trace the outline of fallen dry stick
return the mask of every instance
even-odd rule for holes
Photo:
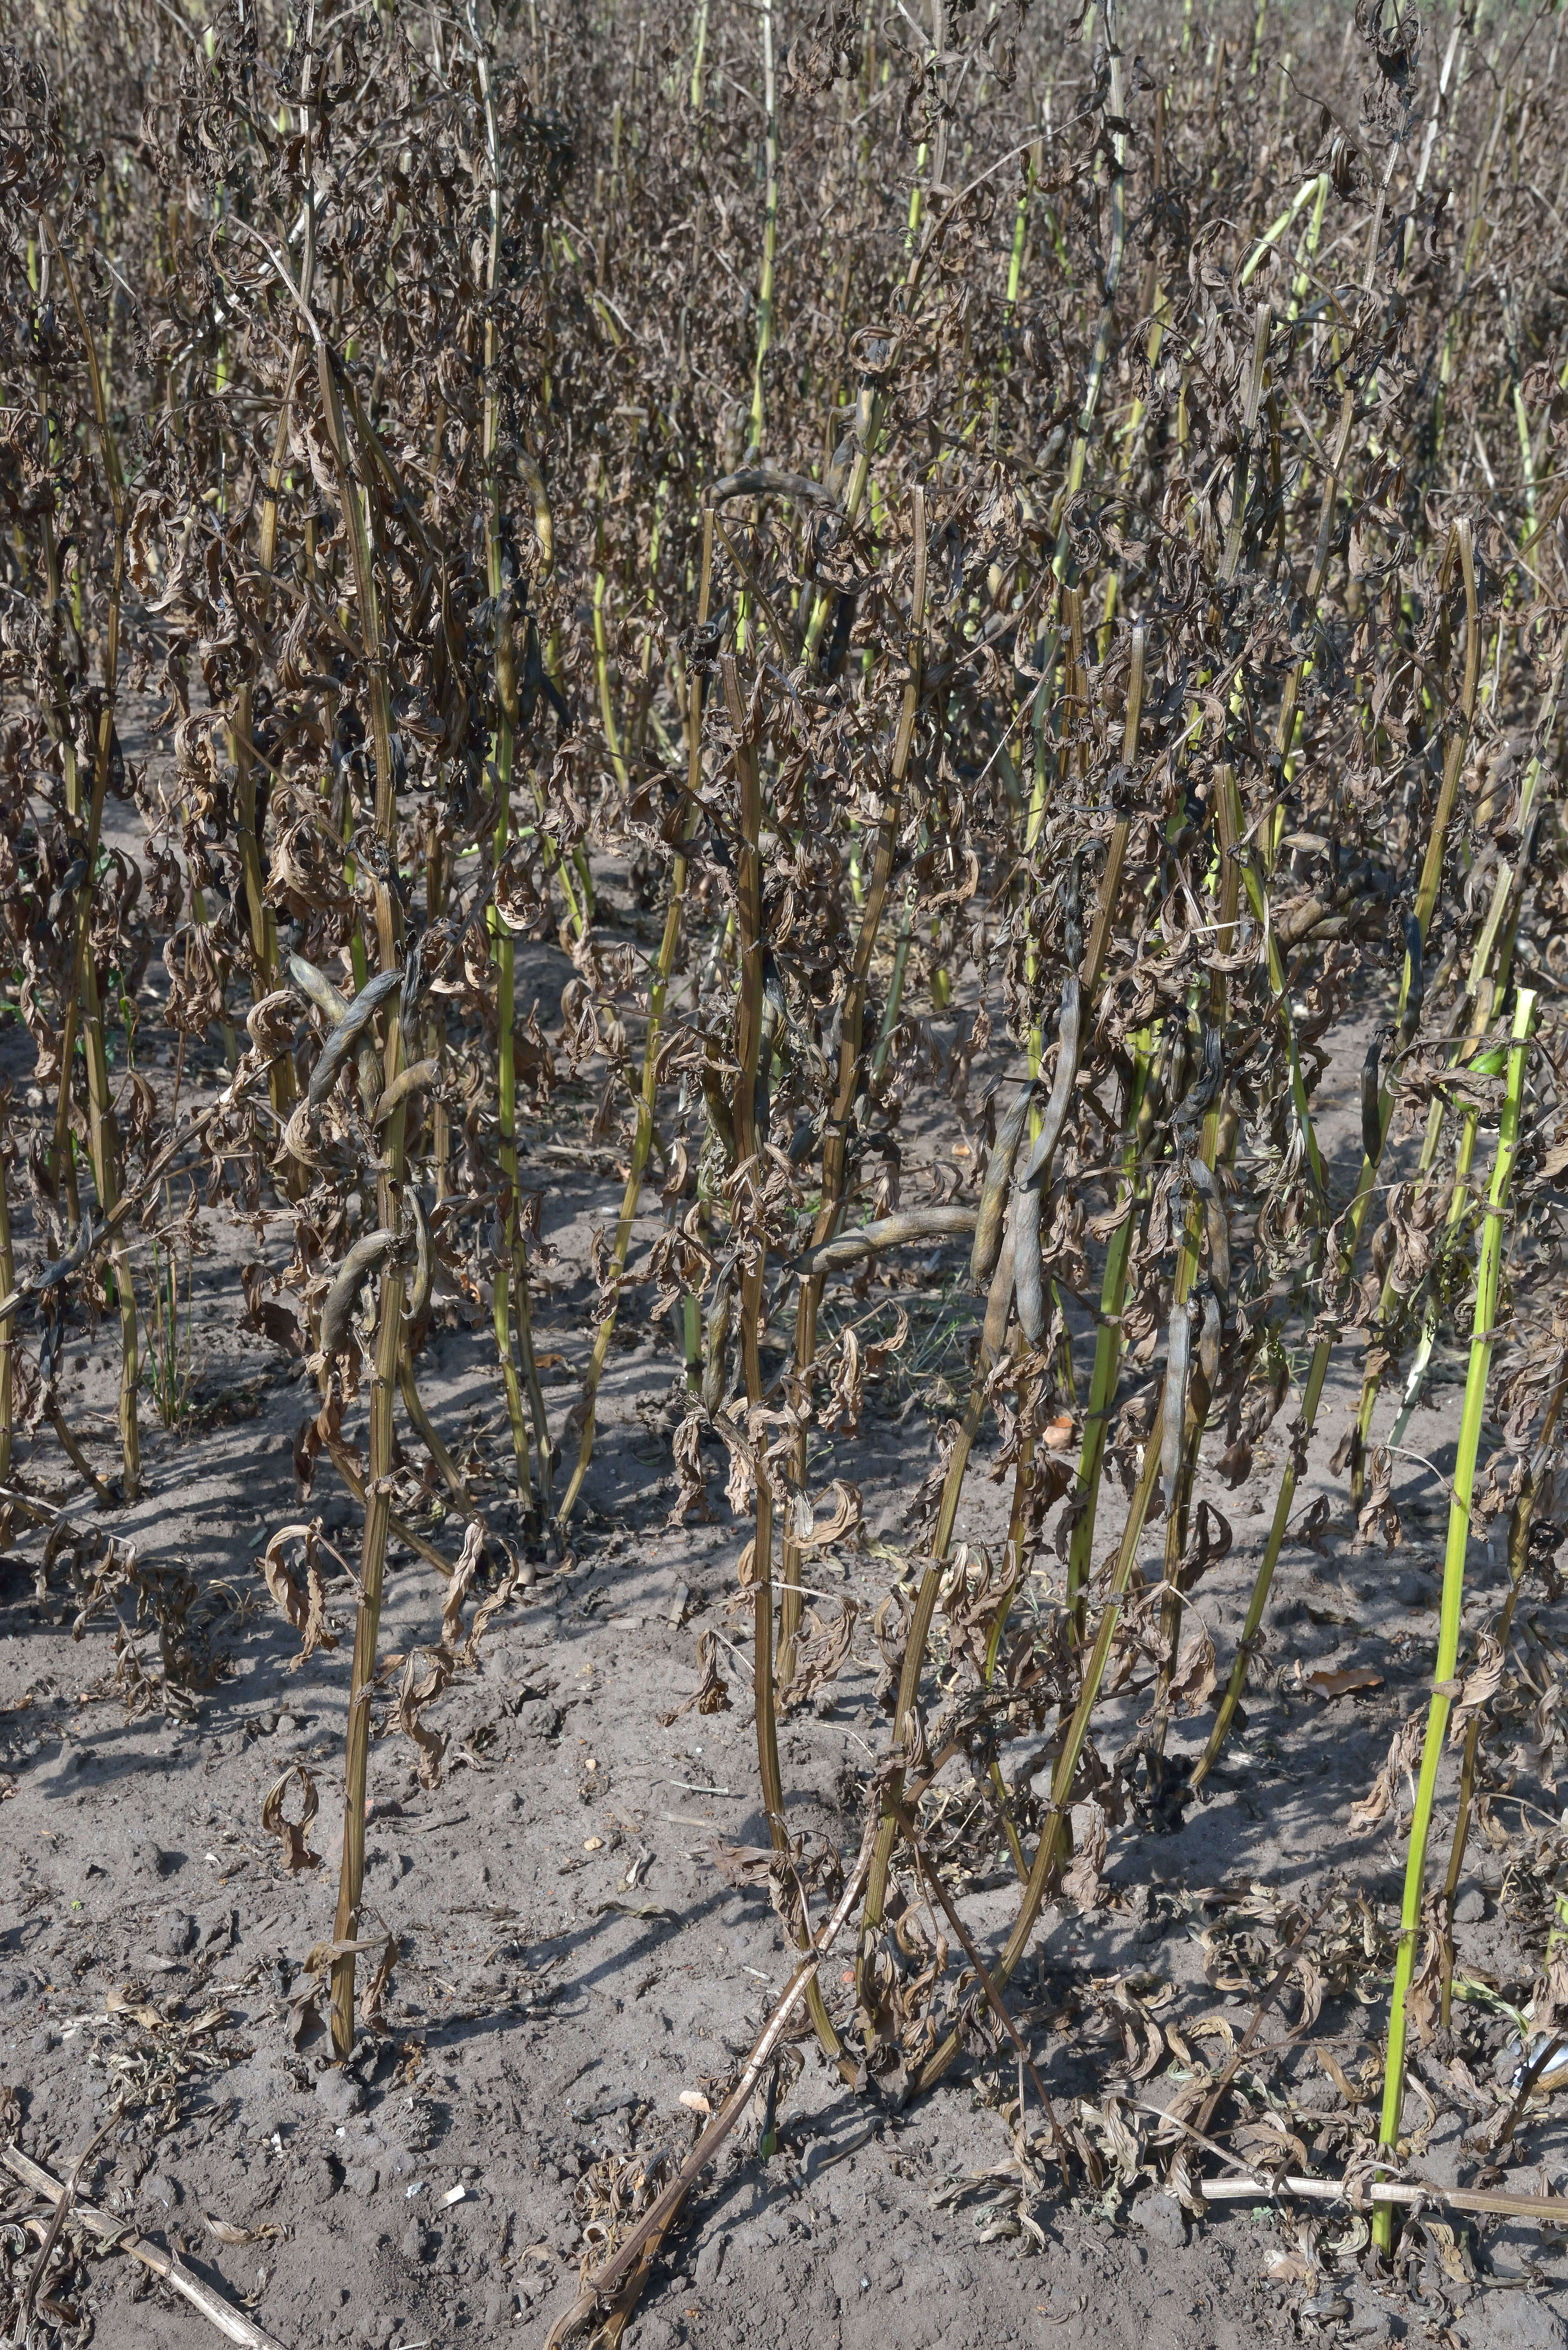
[[[34,2306],[46,2275],[50,2259],[68,2215],[74,2206],[78,2180],[101,2141],[117,2126],[122,2109],[118,2101],[110,2116],[78,2156],[56,2199],[53,2215],[42,2241],[18,2305],[15,2339],[23,2343],[29,2337]]]
[[[202,2282],[174,2258],[161,2252],[107,2214],[89,2205],[73,2200],[70,2216],[109,2248],[123,2251],[171,2286],[233,2342],[248,2350],[283,2350],[283,2345],[252,2320],[236,2310],[212,2288]],[[21,2182],[56,2205],[65,2198],[66,2190],[51,2174],[26,2158],[14,2143],[0,2150],[0,2161]]]
[[[1468,2212],[1532,2220],[1560,2228],[1568,2226],[1568,2199],[1444,2187],[1429,2181],[1401,2182],[1378,2180],[1366,2188],[1364,2198],[1355,2197],[1343,2179],[1289,2175],[1273,2181],[1245,2177],[1200,2181],[1199,2189],[1206,2201],[1255,2199],[1265,2200],[1284,2195],[1321,2201],[1364,2200],[1369,2204],[1411,2206],[1428,2202]]]
[[[671,2224],[696,2179],[738,2123],[796,2008],[857,1901],[867,1875],[874,1847],[877,1822],[868,1822],[857,1858],[836,1907],[787,1984],[771,2018],[755,2042],[738,2083],[696,2142],[671,2184],[660,2195],[610,2259],[586,2279],[576,2302],[553,2324],[544,2350],[559,2349],[632,2274]]]

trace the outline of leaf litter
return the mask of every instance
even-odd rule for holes
[[[732,2028],[759,2051],[694,2094],[764,2173],[789,2154],[813,2039],[827,2082],[914,2126],[958,2068],[1011,2158],[932,2209],[1039,2249],[1088,2214],[1294,2202],[1262,2269],[1303,2327],[1344,2322],[1364,2268],[1438,2324],[1476,2305],[1490,2239],[1477,2223],[1557,2216],[1505,2167],[1524,2138],[1549,2174],[1567,1992],[1560,1823],[1560,291],[1539,262],[1557,52],[1544,20],[1429,22],[1376,5],[1293,34],[1248,13],[410,27],[124,10],[100,57],[36,27],[5,58],[11,528],[1,655],[5,816],[4,1541],[26,1564],[28,1622],[113,1657],[7,1690],[21,1816],[47,1742],[110,1707],[130,1752],[238,1705],[239,1666],[286,1629],[295,1642],[244,1824],[209,1856],[225,1901],[259,1824],[292,1930],[273,1950],[265,2066],[244,2098],[341,2102],[318,2195],[379,2193],[394,2082],[418,2138],[431,2018],[559,2005],[558,1987],[493,1942],[471,1980],[423,1898],[470,1821],[429,1814],[431,1856],[401,1849],[405,1810],[571,1755],[571,1705],[492,1688],[543,1607],[597,1630],[622,1456],[614,1431],[628,1360],[668,1380],[665,1551],[728,1543],[689,1695],[670,1656],[606,1694],[625,1721],[566,1778],[603,1828],[582,1866],[639,1837],[616,1776],[653,1733],[751,1740],[756,1837],[717,1856],[742,1911],[763,1890],[796,1967],[787,2030],[741,2005],[776,1970],[729,1952]],[[173,2136],[231,2063],[201,1996],[224,1903],[167,1908],[178,1998],[108,1989],[84,2028],[130,2141]],[[618,2340],[706,2147],[599,2147],[573,2175],[574,2317]],[[296,1489],[223,1577],[148,1464],[283,1411]],[[24,2002],[102,1963],[87,1876],[68,1893],[40,1820],[18,1887]],[[91,2228],[8,2220],[15,2314],[76,2339]],[[1311,1905],[1277,1890],[1310,1768],[1333,1794]],[[267,1352],[192,1406],[196,1266],[209,1327]],[[674,1903],[600,1903],[637,1950],[690,1927]],[[1189,1857],[1216,1795],[1247,1825],[1208,1884]],[[825,1904],[855,1911],[849,1980],[815,1956]],[[451,1432],[447,1373],[463,1361],[497,1409]],[[1325,1397],[1347,1416],[1324,1484],[1311,1458]],[[564,1152],[584,1170],[566,1207],[529,1162]]]

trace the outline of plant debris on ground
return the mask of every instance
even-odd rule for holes
[[[13,1861],[0,1970],[0,2314],[16,2343],[230,2339],[828,2342],[1302,2338],[1568,2341],[1568,1813],[1563,1812],[1567,978],[1568,355],[1562,29],[1555,4],[1280,8],[1205,0],[789,10],[764,0],[587,13],[528,5],[31,0],[0,26],[0,1805]]]

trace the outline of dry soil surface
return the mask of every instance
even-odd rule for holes
[[[694,2109],[751,2043],[791,1962],[764,1889],[732,1889],[714,1863],[715,1844],[762,1844],[743,1617],[729,1609],[741,1544],[714,1449],[711,1523],[670,1526],[670,1336],[629,1315],[603,1388],[596,1461],[565,1554],[539,1546],[534,1584],[491,1623],[476,1661],[431,1711],[449,1740],[441,1785],[421,1787],[383,1681],[374,1720],[368,1902],[400,1948],[377,2027],[340,2068],[308,2006],[305,1959],[333,1928],[352,1606],[348,1572],[330,1563],[327,1617],[341,1643],[304,1662],[257,1570],[274,1531],[317,1513],[351,1566],[357,1515],[323,1461],[308,1502],[296,1490],[292,1442],[311,1405],[298,1366],[237,1325],[236,1263],[287,1256],[285,1215],[241,1229],[213,1209],[192,1291],[200,1412],[178,1433],[149,1426],[146,1491],[133,1509],[97,1513],[47,1436],[18,1445],[18,1474],[82,1532],[135,1545],[140,1568],[188,1572],[206,1686],[165,1690],[157,1634],[125,1594],[73,1632],[78,1604],[20,1520],[0,1566],[0,1788],[9,1882],[0,1901],[0,2071],[25,2151],[60,2176],[109,2121],[79,2192],[181,2257],[290,2346],[538,2344],[572,2294],[614,2165],[692,2142]],[[1568,2344],[1568,2275],[1557,2240],[1517,2228],[1460,2229],[1450,2271],[1433,2256],[1386,2289],[1366,2280],[1350,2216],[1218,2204],[1198,2223],[1152,2188],[1017,2194],[1000,2102],[1015,2092],[1012,2059],[960,2068],[919,2104],[845,2089],[808,2044],[769,2160],[743,2124],[665,2250],[627,2336],[637,2350],[756,2343],[814,2350],[1032,2344],[1209,2350],[1272,2339]],[[1250,1719],[1201,1800],[1144,1804],[1114,1833],[1098,1907],[1049,1908],[1012,1995],[1053,2100],[1166,2103],[1182,2066],[1115,2028],[1125,1989],[1211,2059],[1203,2018],[1244,2032],[1256,2000],[1207,1973],[1205,1937],[1241,1896],[1313,1908],[1335,1888],[1361,1896],[1384,1930],[1397,1913],[1407,1810],[1357,1836],[1347,1820],[1431,1675],[1442,1493],[1419,1464],[1401,1464],[1406,1539],[1391,1554],[1357,1537],[1329,1461],[1359,1376],[1348,1340],[1297,1503],[1330,1499],[1317,1546],[1288,1545],[1268,1620],[1276,1684],[1249,1693]],[[855,1849],[868,1773],[888,1742],[868,1611],[897,1575],[901,1518],[963,1378],[931,1302],[960,1295],[960,1251],[917,1266],[896,1295],[924,1311],[934,1370],[871,1383],[862,1440],[824,1446],[813,1477],[854,1476],[864,1493],[867,1539],[823,1564],[828,1588],[863,1605],[846,1670],[782,1731],[791,1828]],[[618,1193],[612,1153],[581,1143],[529,1159],[554,1251],[536,1310],[552,1425],[559,1430],[589,1352],[588,1241]],[[505,1417],[483,1311],[451,1296],[420,1377],[438,1425],[474,1470],[491,1530],[521,1540],[505,1484]],[[1342,2102],[1321,2048],[1352,2083],[1383,2033],[1386,1973],[1368,1970],[1288,2048],[1299,1992],[1262,2029],[1280,2109],[1321,2114]],[[201,2317],[112,2251],[90,2263],[75,2305],[101,2350],[171,2350],[215,2337]],[[1193,1602],[1229,1661],[1285,1455],[1288,1407],[1240,1492],[1203,1484],[1236,1534]],[[1509,1985],[1536,1962],[1499,1852],[1477,1839],[1459,1906],[1461,1964]],[[1451,2181],[1474,2173],[1461,2078],[1430,2051],[1417,2061],[1417,2168]],[[72,1326],[62,1395],[96,1461],[111,1466],[115,1330]],[[427,1565],[394,1544],[381,1639],[389,1655],[437,1638],[442,1587]],[[261,1817],[267,1789],[303,1763],[320,1803],[307,1838],[321,1865],[291,1874]],[[1017,1900],[1004,1849],[965,1901],[981,1947],[997,1946]],[[1008,1497],[984,1476],[994,1430],[971,1472],[961,1537],[997,1544]],[[659,1722],[697,1687],[696,1644],[715,1631],[730,1709]],[[1510,2153],[1518,2184],[1556,2183],[1562,2139],[1537,2126]],[[1465,2011],[1470,2074],[1508,2061],[1506,2019]],[[537,947],[519,989],[556,1018],[566,958]],[[1474,1548],[1472,1623],[1490,1620],[1506,1580],[1501,1552]],[[1441,1471],[1451,1459],[1453,1380],[1413,1440]],[[1130,1734],[1144,1700],[1130,1692],[1106,1705],[1105,1751]],[[1514,1794],[1551,1824],[1558,1804],[1524,1758]],[[1542,1656],[1564,1635],[1563,1609],[1531,1601]],[[1327,1699],[1303,1676],[1345,1669],[1369,1686]],[[26,1037],[0,1036],[25,1110]],[[215,1082],[215,1053],[187,1064],[187,1100]],[[826,1970],[831,2005],[849,2003],[843,1947]],[[1202,1743],[1204,1712],[1178,1726],[1177,1758]],[[1047,1544],[1035,1588],[1044,1604],[1062,1569]],[[18,1199],[19,1261],[43,1252]],[[632,1258],[659,1229],[653,1195]]]

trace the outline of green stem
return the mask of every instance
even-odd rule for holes
[[[753,459],[762,452],[764,427],[764,368],[773,336],[778,198],[777,177],[777,126],[774,85],[774,34],[772,0],[760,0],[761,31],[763,79],[765,183],[763,256],[758,301],[758,317],[751,422],[750,454]]]
[[[1506,1095],[1479,1261],[1472,1340],[1452,1485],[1435,1674],[1410,1835],[1390,2017],[1378,2151],[1390,2162],[1396,2161],[1403,2100],[1407,2027],[1407,2007],[1420,1925],[1427,1850],[1437,1782],[1455,1689],[1473,1486],[1488,1387],[1504,1253],[1504,1211],[1518,1146],[1528,1040],[1535,1006],[1534,991],[1521,989],[1517,996],[1510,1043]],[[1374,2241],[1384,2254],[1392,2247],[1393,2209],[1381,2205],[1374,2215]]]

